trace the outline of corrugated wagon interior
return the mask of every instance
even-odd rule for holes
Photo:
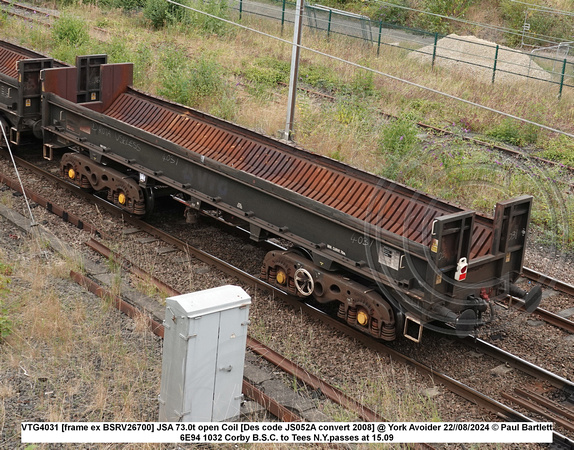
[[[392,183],[382,179],[377,185],[360,180],[326,166],[319,166],[295,154],[263,144],[172,110],[155,102],[147,101],[142,95],[134,95],[128,91],[120,95],[104,113],[111,117],[175,143],[189,150],[271,182],[383,229],[424,245],[430,245],[432,224],[435,218],[452,212],[452,207],[445,207],[438,201],[432,203],[416,199],[416,192],[410,197],[392,188]],[[490,254],[492,242],[492,229],[483,224],[475,224],[471,249],[471,258]]]

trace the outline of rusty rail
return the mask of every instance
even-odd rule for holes
[[[130,304],[92,280],[85,276],[71,270],[70,277],[74,281],[102,299],[110,301],[119,310],[132,318],[141,317],[145,317],[149,329],[160,338],[164,339],[164,325],[142,312],[139,308]],[[296,414],[286,408],[245,380],[243,380],[243,393],[254,400],[282,421],[296,421],[300,422],[304,420]]]
[[[403,355],[380,343],[375,342],[367,336],[350,328],[338,321],[304,304],[281,291],[273,289],[273,294],[293,307],[300,309],[311,317],[318,319],[369,347],[388,355],[394,359],[411,365],[418,371],[426,376],[431,376],[437,381],[444,384],[450,391],[492,412],[509,421],[532,421],[529,418],[449,377],[434,370],[414,360]],[[574,448],[574,441],[554,431],[554,442],[567,448]],[[243,272],[244,276],[252,283],[263,289],[272,289],[271,287],[257,279]],[[209,255],[201,253],[202,260],[207,259]],[[192,247],[180,242],[188,251]],[[170,242],[179,242],[178,240],[172,237]],[[0,182],[6,178],[0,176]],[[135,225],[136,220],[129,222]],[[19,185],[14,189],[19,191]]]
[[[561,281],[532,269],[523,266],[523,276],[531,280],[561,292],[574,296],[574,286],[570,284]]]

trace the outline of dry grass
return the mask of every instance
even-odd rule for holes
[[[158,338],[151,334],[142,319],[131,321],[79,287],[62,278],[62,266],[66,262],[52,256],[48,259],[36,256],[36,244],[34,240],[24,243],[12,275],[11,294],[6,301],[13,324],[12,332],[1,345],[0,366],[4,368],[0,386],[0,431],[6,444],[19,442],[19,422],[32,420],[65,421],[152,421],[157,419],[160,371],[156,364],[160,361],[161,348]],[[28,408],[20,409],[21,404],[28,404],[33,414]]]
[[[143,324],[143,319],[119,325],[119,315],[83,291],[62,292],[57,281],[64,277],[67,262],[43,260],[38,249],[23,255],[25,261],[17,265],[14,278],[22,287],[21,293],[10,298],[16,326],[2,348],[0,364],[13,375],[13,381],[0,381],[0,429],[5,433],[13,433],[13,421],[31,420],[14,412],[8,402],[16,393],[33,404],[35,413],[44,420],[156,420],[159,369],[153,365],[158,359],[159,344]],[[388,48],[378,58],[375,51],[340,40],[325,41],[319,36],[312,35],[304,37],[304,44],[392,75],[410,80],[476,102],[567,130],[573,127],[572,92],[565,92],[561,101],[544,89],[533,85],[492,85],[452,76],[447,70],[416,64],[405,59],[403,50]],[[150,50],[150,65],[136,68],[140,88],[153,93],[157,91],[158,62],[168,49],[178,47],[192,58],[207,51],[216,55],[229,80],[238,81],[237,70],[263,54],[289,61],[290,45],[240,30],[222,38],[200,36],[192,31],[185,34],[171,30],[151,31],[141,26],[141,18],[102,11],[92,6],[73,9],[73,13],[83,17],[91,24],[107,21],[105,26],[116,38],[105,44],[94,45],[93,52],[105,51],[107,45],[126,52],[126,58],[141,55],[143,46]],[[365,127],[363,120],[355,120],[339,105],[328,105],[300,94],[297,113],[299,124],[298,143],[306,148],[376,172],[387,160],[375,151],[383,120],[375,116],[370,127]],[[375,76],[373,81],[378,95],[365,100],[366,105],[396,115],[413,108],[425,121],[440,125],[467,120],[474,130],[481,131],[500,120],[498,116],[395,81],[383,76]],[[276,89],[267,101],[248,95],[242,85],[233,83],[233,92],[240,105],[235,122],[271,135],[284,128],[286,97],[286,89]],[[4,36],[46,53],[51,53],[49,32],[7,20],[2,27]],[[371,394],[365,401],[376,405],[399,394],[383,390],[395,381],[408,381],[409,373],[403,373],[394,379],[356,380],[345,388]],[[301,56],[304,64],[320,64],[333,68],[344,84],[350,84],[362,70],[303,51]],[[434,413],[433,405],[425,403],[423,409],[413,410],[414,406],[421,403],[414,388],[412,396],[398,397],[401,410],[390,413],[391,418],[431,417]],[[289,344],[288,352],[303,355],[300,363],[313,365],[307,356],[315,344],[315,336],[308,334]],[[281,35],[278,25],[263,25],[266,32]],[[266,342],[264,326],[257,326],[262,335],[256,338]],[[260,29],[261,20],[243,21]],[[10,203],[10,196],[2,195],[2,202]],[[285,31],[284,36],[289,39],[292,31]]]
[[[403,78],[458,97],[568,131],[573,131],[572,110],[569,106],[573,93],[565,92],[561,101],[550,86],[531,83],[513,85],[484,83],[436,67],[432,71],[429,64],[418,64],[406,59],[404,50],[385,47],[378,58],[374,49],[345,38],[327,40],[321,33],[306,33],[302,44],[396,77]],[[145,77],[137,77],[140,87],[153,93],[157,91],[158,62],[167,49],[179,48],[192,58],[207,52],[215,55],[230,83],[240,81],[232,75],[262,55],[289,62],[291,48],[289,44],[271,39],[244,30],[233,30],[225,37],[205,36],[188,29],[185,34],[169,29],[154,31],[145,28],[141,16],[118,15],[108,12],[92,7],[72,9],[73,13],[84,18],[93,25],[106,20],[106,27],[114,37],[108,45],[112,50],[120,45],[119,54],[125,53],[128,60],[138,58],[143,44],[151,53],[151,64],[145,66]],[[434,106],[420,111],[423,121],[443,125],[466,119],[474,131],[484,131],[502,120],[499,116],[402,83],[381,75],[374,75],[374,81],[379,97],[373,105],[388,113],[397,114],[409,109],[411,103],[426,102]],[[333,136],[349,136],[347,124],[330,117],[310,134],[303,132],[297,136],[298,142],[304,147],[325,155],[331,155],[334,148],[340,147],[344,159],[363,167],[373,167],[371,158],[361,161],[348,153],[361,146],[371,150],[378,137],[377,129],[351,134],[352,142],[340,138],[333,142]],[[230,92],[238,104],[235,122],[274,136],[279,129],[284,129],[286,97],[286,89],[278,89],[271,99],[265,102],[245,94],[241,84],[234,84]],[[302,65],[307,64],[323,65],[332,68],[343,84],[349,84],[362,70],[303,50],[301,54]],[[247,17],[241,22],[275,36],[281,36],[280,24],[265,22]],[[297,119],[303,129],[309,128],[307,116],[299,111]],[[217,110],[220,103],[216,100],[203,106]],[[287,26],[282,35],[288,41],[291,37],[291,30]],[[96,44],[94,50],[106,51],[106,44]],[[15,27],[14,36],[21,36],[22,28]],[[548,138],[547,133],[542,133],[541,144]],[[43,46],[50,38],[41,40]],[[24,38],[24,43],[31,40]]]

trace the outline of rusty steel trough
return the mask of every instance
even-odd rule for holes
[[[199,210],[215,210],[222,218],[245,229],[256,242],[275,236],[287,240],[298,250],[289,253],[271,252],[263,263],[261,278],[303,297],[313,295],[318,302],[340,302],[338,316],[382,339],[391,340],[401,331],[418,342],[423,324],[434,320],[453,323],[462,317],[458,330],[466,334],[486,310],[488,299],[505,295],[522,268],[532,197],[524,196],[496,204],[494,218],[486,217],[394,182],[184,106],[165,101],[131,88],[132,64],[99,64],[97,58],[93,59],[95,77],[88,78],[94,102],[84,103],[66,80],[73,80],[79,73],[68,68],[44,70],[42,124],[45,154],[54,155],[59,148],[83,155],[74,169],[64,171],[83,187],[87,179],[94,189],[99,190],[93,164],[102,164],[115,180],[107,189],[118,191],[117,205],[129,212],[130,198],[142,193],[146,211],[160,195],[172,195],[187,207],[186,214]],[[131,178],[133,196],[117,180]]]
[[[448,203],[434,199],[426,195],[380,178],[372,181],[356,177],[342,170],[318,165],[309,155],[297,155],[215,126],[191,115],[173,111],[132,91],[120,95],[104,114],[177,144],[189,150],[293,191],[301,195],[393,233],[426,246],[430,245],[432,223],[437,217],[461,210]],[[476,221],[470,253],[471,259],[491,253],[493,235],[492,224]]]

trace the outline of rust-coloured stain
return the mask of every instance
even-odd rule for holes
[[[187,149],[276,184],[366,222],[424,245],[430,245],[432,221],[436,218],[454,211],[437,201],[429,205],[425,199],[416,199],[416,192],[410,196],[393,189],[393,184],[383,180],[377,185],[355,178],[348,174],[329,167],[318,166],[301,157],[216,127],[129,93],[124,93],[108,108],[105,114],[177,144]],[[475,223],[470,258],[489,254],[492,246],[492,229],[480,223]]]

